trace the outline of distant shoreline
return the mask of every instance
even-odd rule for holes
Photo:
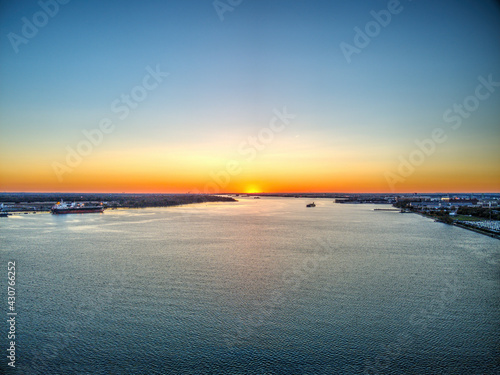
[[[22,196],[18,196],[5,194],[1,195],[0,201],[3,205],[2,211],[11,213],[50,212],[52,206],[61,201],[98,204],[103,202],[105,209],[127,209],[140,208],[171,207],[189,204],[219,202],[238,202],[234,198],[225,196],[198,194],[91,194],[63,194],[51,193],[49,194],[27,194]]]

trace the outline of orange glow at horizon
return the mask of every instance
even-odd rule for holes
[[[242,193],[250,194],[261,193],[313,193],[318,192],[367,193],[407,193],[420,192],[424,193],[441,192],[500,192],[500,178],[493,174],[488,178],[477,179],[472,174],[468,179],[460,175],[438,175],[428,174],[416,176],[411,176],[406,182],[398,184],[392,192],[382,175],[378,173],[371,173],[342,175],[336,174],[329,175],[325,173],[317,176],[304,172],[298,177],[298,172],[293,176],[286,174],[277,174],[272,177],[264,173],[260,176],[254,173],[250,176],[237,176],[225,185],[219,185],[212,180],[208,174],[201,173],[190,176],[178,176],[166,175],[162,176],[130,172],[126,175],[101,173],[85,174],[77,174],[69,176],[61,183],[40,173],[36,178],[24,176],[12,176],[0,179],[0,191],[9,192],[61,192],[142,193]]]
[[[391,188],[383,174],[388,171],[395,171],[397,166],[391,156],[378,157],[346,154],[337,150],[332,151],[324,150],[303,152],[300,156],[287,149],[281,154],[265,154],[249,162],[208,149],[196,152],[185,149],[165,153],[158,149],[146,151],[140,149],[103,153],[97,151],[69,172],[64,174],[61,183],[50,166],[55,159],[53,155],[35,157],[26,155],[18,159],[14,158],[0,164],[0,192],[82,192],[121,193],[291,193],[337,192],[342,193],[485,192],[500,192],[500,165],[482,163],[482,159],[472,160],[428,160],[426,164],[416,168],[414,172]],[[227,163],[232,160],[236,160],[236,167],[228,170]]]
[[[248,194],[262,193],[262,190],[257,187],[256,185],[249,185],[245,190],[244,192]]]

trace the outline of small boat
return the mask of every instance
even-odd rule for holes
[[[313,202],[311,203],[306,205],[306,207],[316,207],[315,203]]]
[[[259,199],[261,198],[257,196],[255,197],[253,198],[255,199]]]

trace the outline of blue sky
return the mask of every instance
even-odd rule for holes
[[[113,115],[109,109],[112,102],[141,82],[149,65],[171,74],[123,121],[118,121],[113,137],[101,146],[102,150],[132,147],[175,147],[186,145],[190,150],[203,143],[221,158],[237,149],[238,140],[267,125],[274,109],[286,107],[298,117],[285,137],[301,137],[308,148],[333,148],[348,145],[362,153],[366,145],[378,143],[393,150],[387,157],[396,160],[399,154],[410,151],[415,137],[425,137],[437,126],[443,126],[442,114],[446,109],[474,92],[478,76],[491,74],[500,82],[500,8],[494,1],[400,1],[402,11],[348,63],[339,46],[342,42],[353,44],[355,26],[363,29],[372,18],[369,12],[387,9],[388,1],[324,1],[244,0],[220,20],[212,1],[191,0],[167,1],[73,1],[59,7],[58,13],[15,53],[7,35],[12,32],[21,35],[22,17],[32,18],[41,8],[37,1],[1,2],[0,105],[1,146],[10,158],[31,149],[41,153],[33,163],[47,163],[64,155],[66,145],[79,141],[82,129],[95,128],[101,118]],[[488,99],[446,147],[454,153],[469,141],[477,152],[490,149],[499,138],[500,92]],[[497,151],[484,156],[500,161]]]

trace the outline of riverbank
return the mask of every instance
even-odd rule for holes
[[[427,218],[433,219],[434,221],[449,225],[453,225],[461,228],[469,230],[500,240],[500,234],[489,230],[485,228],[481,228],[467,223],[462,222],[462,220],[457,220],[450,216],[447,216],[445,221],[441,217],[418,211],[414,211],[410,210],[405,212],[415,213]],[[474,222],[482,222],[481,218],[471,217],[469,221]]]
[[[500,240],[500,235],[486,229],[473,226],[459,221],[454,221],[453,225],[466,229],[479,233],[486,235],[493,238],[498,239]]]

